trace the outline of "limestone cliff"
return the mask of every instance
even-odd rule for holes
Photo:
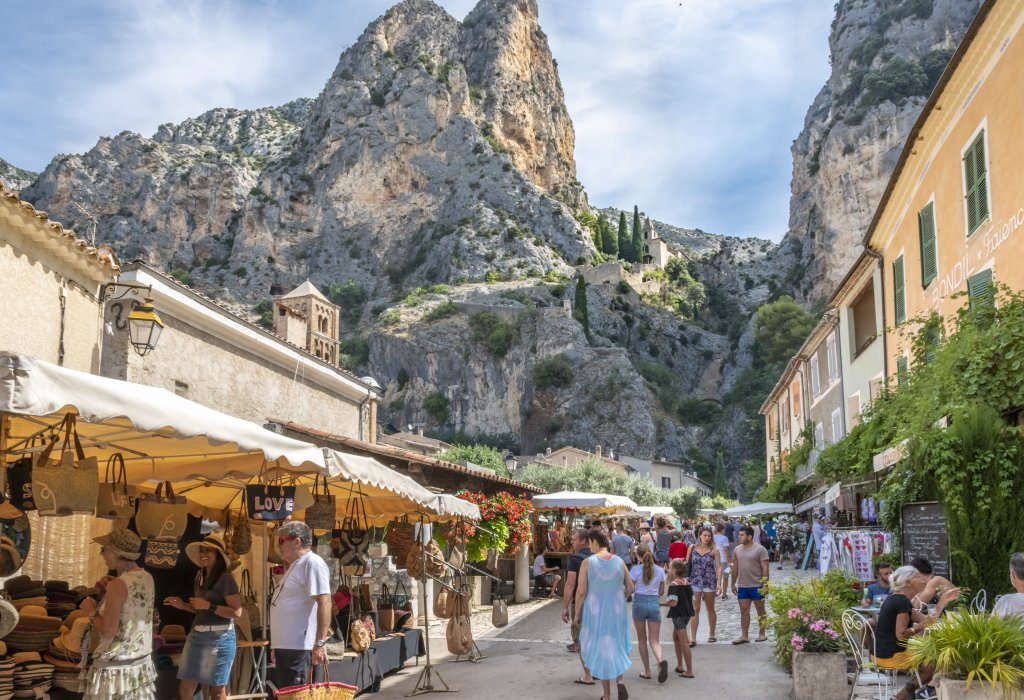
[[[17,192],[31,184],[37,177],[37,173],[31,172],[15,166],[4,159],[0,158],[0,177],[8,189],[12,191]]]
[[[783,245],[797,252],[801,261],[790,273],[793,290],[807,299],[830,295],[860,251],[860,242],[876,208],[906,138],[930,92],[979,7],[981,0],[838,0],[830,40],[832,74],[808,110],[803,130],[792,146],[793,171],[789,229]]]

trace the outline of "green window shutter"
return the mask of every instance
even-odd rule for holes
[[[926,364],[934,361],[937,356],[937,352],[941,339],[941,330],[938,324],[933,323],[925,327],[924,332],[924,361]]]
[[[905,279],[904,268],[904,258],[901,254],[893,263],[894,299],[894,320],[896,325],[902,324],[906,319]]]
[[[969,308],[973,311],[981,308],[992,307],[994,304],[994,296],[992,280],[992,269],[986,269],[968,278],[968,288]]]
[[[937,277],[936,227],[933,202],[929,204],[918,213],[919,226],[922,284],[924,288]]]
[[[987,169],[983,130],[967,150],[964,156],[965,202],[967,213],[968,235],[972,235],[989,216],[989,208],[987,186]]]
[[[908,369],[908,361],[906,357],[900,357],[897,361],[897,379],[898,385],[903,385],[907,381]]]

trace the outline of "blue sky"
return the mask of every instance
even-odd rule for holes
[[[739,236],[755,235],[779,240],[786,230],[791,172],[790,143],[799,133],[806,110],[828,76],[828,37],[833,0],[539,0],[542,23],[557,61],[575,131],[578,174],[595,206],[638,206],[649,215],[672,224]],[[20,167],[40,171],[56,154],[85,152],[102,136],[129,130],[150,136],[160,123],[177,122],[215,107],[255,108],[317,95],[342,53],[368,24],[394,3],[389,0],[42,0],[7,8],[0,36],[0,156]],[[459,20],[474,6],[475,0],[439,0]]]

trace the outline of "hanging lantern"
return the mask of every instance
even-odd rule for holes
[[[152,305],[152,299],[147,297],[144,303],[134,308],[129,315],[128,320],[130,341],[136,352],[141,356],[145,356],[156,347],[159,338],[164,325],[159,316],[155,311]]]

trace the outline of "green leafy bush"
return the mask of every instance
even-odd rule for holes
[[[976,680],[1007,693],[1019,689],[1024,678],[1024,628],[1018,619],[998,617],[988,613],[959,612],[943,615],[940,621],[929,628],[928,634],[912,637],[907,644],[911,664],[916,667],[923,665],[934,665],[938,673],[947,678],[967,681],[967,690]]]
[[[534,380],[537,388],[541,389],[552,388],[559,388],[567,386],[572,382],[574,375],[574,370],[563,352],[557,355],[538,361],[534,368]]]
[[[433,308],[423,316],[423,320],[427,322],[436,321],[456,315],[459,310],[458,306],[450,300],[446,300]]]
[[[503,320],[494,312],[487,311],[477,313],[470,317],[470,326],[474,340],[484,345],[490,354],[496,358],[502,358],[507,354],[518,334],[518,328],[514,325]]]
[[[502,454],[495,448],[491,446],[477,443],[478,444],[454,444],[448,449],[439,453],[437,458],[455,463],[464,463],[469,462],[495,471],[499,476],[508,477],[509,475]]]
[[[450,416],[450,407],[448,399],[441,392],[433,392],[426,397],[423,402],[423,407],[427,414],[439,424],[443,424],[447,422]]]
[[[395,325],[401,321],[401,311],[397,308],[391,308],[383,311],[379,314],[378,319],[381,324],[385,326]]]
[[[356,324],[359,320],[369,297],[367,291],[350,278],[343,284],[329,283],[324,290],[326,298],[340,307],[341,316],[343,321],[350,325]]]
[[[260,316],[258,317],[257,324],[267,329],[273,329],[273,302],[270,300],[262,300],[254,306],[253,311]]]
[[[859,105],[866,107],[876,106],[887,100],[897,104],[907,97],[927,94],[928,77],[920,65],[915,61],[899,57],[895,57],[876,70],[869,71],[864,77],[862,84],[863,90]]]
[[[369,358],[369,345],[366,339],[357,336],[342,340],[340,344],[340,363],[343,368],[351,370],[356,368],[365,366],[368,362]]]

